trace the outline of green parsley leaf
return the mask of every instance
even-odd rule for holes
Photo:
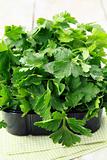
[[[75,63],[68,61],[53,61],[55,62],[51,62],[45,65],[45,71],[50,73],[54,75],[56,78],[61,80],[62,79],[66,77],[69,77],[71,74],[75,77],[77,77],[82,74],[82,70],[80,66],[75,64]]]
[[[59,111],[63,111],[64,107],[64,103],[63,100],[62,100],[58,97],[56,97],[52,96],[51,101],[51,105],[53,109]]]
[[[41,28],[45,28],[50,29],[50,28],[52,25],[52,21],[48,20],[44,18],[38,18],[37,23],[38,27]]]
[[[14,41],[16,41],[22,38],[22,34],[24,34],[25,33],[22,27],[21,26],[17,26],[11,25],[13,26],[5,26],[5,35],[10,39]]]
[[[91,136],[91,130],[88,129],[84,127],[85,123],[83,120],[78,120],[74,118],[69,118],[67,122],[68,122],[70,129],[77,133],[88,136]]]
[[[84,81],[84,84],[81,84],[77,89],[72,92],[72,91],[68,93],[68,96],[66,96],[66,105],[72,107],[77,107],[75,106],[79,105],[80,101],[82,100],[84,103],[89,102],[95,97],[96,97],[96,96],[100,91],[100,90],[97,86],[90,82],[86,83]]]
[[[70,60],[73,55],[72,51],[69,49],[62,47],[58,47],[54,50],[53,54],[56,61],[61,61],[62,60],[67,61],[65,60]]]
[[[63,92],[65,88],[65,85],[62,83],[56,82],[58,81],[53,81],[56,87],[58,94],[59,95],[61,95]]]
[[[88,83],[86,83],[81,86],[82,87],[84,88],[81,88],[81,90],[84,95],[84,101],[86,102],[90,102],[95,96],[96,98],[96,96],[100,91],[100,90],[97,86],[90,82]]]
[[[0,130],[2,128],[6,128],[7,126],[7,125],[3,119],[1,122],[0,120]]]
[[[82,49],[83,53],[82,51],[83,60],[86,60],[89,56],[89,50],[85,48]]]
[[[52,33],[49,29],[45,28],[40,28],[42,29],[38,29],[34,34],[33,32],[33,36],[32,36],[35,41],[39,44],[42,45],[43,44],[47,44],[48,40],[51,39]]]
[[[59,128],[60,122],[59,120],[50,119],[50,120],[43,121],[37,122],[35,122],[35,125],[39,127],[44,128],[50,131],[54,131],[57,130],[58,126]],[[54,128],[53,126],[54,123]]]
[[[65,121],[65,116],[66,116],[63,112],[62,114],[59,112],[54,112],[52,116],[53,119],[51,119],[44,121],[36,122],[35,125],[46,129],[46,130],[53,131],[55,132],[51,134],[50,137],[51,139],[52,137],[53,142],[56,143],[62,143],[62,145],[68,146],[68,147],[73,145],[74,144],[78,142],[80,142],[80,137],[75,134],[70,130],[67,127]],[[87,135],[89,135],[88,132],[88,130],[86,130],[84,128],[84,132],[82,133],[86,134],[86,131],[87,131]],[[76,128],[77,123],[73,125],[75,126],[74,127]],[[79,126],[80,128],[81,123],[81,121]]]
[[[82,62],[81,65],[84,72],[89,72],[91,67],[92,66]]]
[[[102,69],[100,68],[96,65],[92,65],[91,69],[90,70],[90,74],[93,79],[99,81],[103,81],[104,78]]]
[[[79,76],[77,77],[71,76],[67,79],[69,80],[66,80],[67,85],[69,85],[69,87],[71,90],[75,90],[76,89],[81,85],[81,81]]]
[[[1,84],[0,87],[0,106],[4,106],[5,105],[9,102],[10,98],[10,93],[9,88],[5,85]]]
[[[71,17],[71,15],[65,11],[66,12],[61,12],[63,13],[58,14],[53,17],[54,23],[65,22],[74,24],[78,22],[77,21],[74,17]]]
[[[50,131],[56,131],[59,127],[61,123],[63,116],[60,112],[53,112],[52,117],[53,119],[46,120],[37,122],[35,122],[35,125],[39,127],[44,128]]]
[[[30,104],[26,99],[22,99],[21,102],[21,106],[20,104],[21,111],[23,112],[23,116],[22,114],[23,118],[31,109]]]
[[[62,127],[56,131],[52,134],[51,133],[50,138],[52,138],[53,142],[56,143],[62,143],[62,145],[64,145],[68,147],[69,147],[77,143],[78,142],[80,142],[80,137],[75,134],[72,132],[66,127]]]
[[[48,89],[43,93],[45,94],[43,94],[39,97],[38,98],[36,102],[36,103],[33,108],[35,112],[45,119],[49,119],[50,117],[50,110],[51,108],[50,103],[51,97],[51,93],[50,89]]]
[[[90,108],[85,116],[85,119],[88,120],[93,118],[94,117],[98,117],[98,116],[100,109],[100,98],[102,97],[98,97],[89,105],[89,109]]]
[[[34,67],[41,67],[43,65],[44,61],[44,55],[38,53],[34,53],[36,52],[32,49],[27,49],[29,50],[24,51],[24,55],[26,55],[24,57],[20,59],[20,62],[26,66],[29,67],[33,68]]]
[[[69,63],[66,61],[53,61],[55,62],[51,62],[47,64],[46,63],[45,70],[45,71],[50,73],[54,74],[56,78],[61,79],[65,77],[66,77],[70,76],[71,70],[71,66],[69,61]]]
[[[8,50],[8,48],[6,44],[5,45],[4,41],[1,41],[0,44],[0,52],[3,52]]]
[[[10,70],[9,66],[10,62],[10,57],[8,52],[0,52],[0,74],[1,74],[3,79],[8,80],[9,78],[9,68]]]
[[[67,95],[69,96],[66,96],[66,103],[65,101],[66,106],[75,107],[78,105],[79,105],[80,100],[82,99],[84,95],[79,89],[79,88],[73,92],[71,92]]]
[[[63,42],[68,43],[68,42],[72,42],[74,39],[72,35],[72,30],[68,30],[70,29],[66,30],[59,30],[56,32],[58,35],[58,37],[59,41],[63,43]]]

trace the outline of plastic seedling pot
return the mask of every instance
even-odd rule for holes
[[[41,120],[41,117],[38,115],[34,113],[29,113],[24,117],[22,117],[22,113],[18,111],[12,111],[7,110],[3,111],[3,117],[5,121],[7,124],[7,131],[12,134],[15,135],[24,136],[22,135],[27,135],[31,134],[32,135],[48,135],[52,132],[47,131],[44,129],[34,126],[34,122],[36,122]],[[98,117],[95,117],[87,121],[86,126],[88,128],[92,130],[92,133],[96,131],[100,128],[101,122],[102,113],[102,109],[101,109],[98,115]],[[83,117],[84,117],[86,113],[84,112],[79,113],[75,112],[71,112],[73,113],[68,113],[68,117],[72,117],[78,119],[83,119]]]

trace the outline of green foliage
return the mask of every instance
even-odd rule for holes
[[[8,70],[10,69],[9,66],[10,61],[9,58],[9,54],[6,52],[1,52],[0,55],[0,73],[2,77],[1,79],[5,79],[5,80],[9,79],[9,74]]]
[[[67,12],[63,12],[59,14],[58,14],[52,18],[54,19],[54,20],[58,22],[64,22],[62,21],[66,22],[65,21],[68,23],[74,23],[74,25],[77,21],[74,17],[70,17],[72,16]]]
[[[51,115],[49,114],[51,114],[50,111],[51,107],[50,103],[51,97],[51,93],[50,89],[47,89],[44,93],[43,95],[36,99],[36,102],[33,108],[34,111],[39,115],[45,119],[49,119]]]
[[[36,122],[35,125],[46,129],[50,131],[54,131],[55,132],[50,135],[50,138],[52,138],[54,143],[62,143],[62,145],[68,146],[68,147],[75,144],[75,143],[80,142],[80,137],[78,135],[74,134],[75,133],[73,132],[78,133],[85,135],[90,136],[91,134],[90,130],[85,128],[84,125],[85,125],[85,121],[79,120],[74,119],[76,118],[67,118],[65,113],[62,113],[62,114],[59,112],[54,112],[52,118],[52,119],[46,121]]]
[[[70,146],[80,141],[80,137],[78,133],[83,135],[90,136],[90,131],[85,128],[85,122],[93,117],[97,116],[100,110],[104,105],[107,110],[107,72],[107,61],[106,57],[107,39],[107,34],[101,27],[101,26],[94,23],[83,24],[79,24],[76,19],[66,12],[64,12],[54,16],[52,20],[41,18],[37,19],[37,25],[33,31],[27,32],[22,26],[5,26],[5,36],[0,42],[0,106],[2,110],[6,108],[22,110],[22,116],[24,116],[30,112],[33,111],[41,117],[42,121],[35,123],[38,126],[53,132],[50,137],[52,138],[55,143],[62,143],[62,145]],[[79,111],[86,111],[86,115],[83,120],[77,120],[67,116],[68,112],[72,112],[72,110]],[[0,124],[1,128],[5,125],[3,120]]]
[[[6,26],[5,29],[5,35],[10,39],[14,41],[16,41],[20,39],[21,37],[22,39],[22,34],[26,33],[24,32],[22,27],[21,26],[17,26],[11,25],[13,26]]]
[[[76,90],[68,92],[68,96],[66,98],[66,105],[72,107],[76,107],[79,103],[83,104],[81,103],[86,103],[92,101],[93,98],[97,96],[96,95],[100,92],[100,90],[97,86],[90,82],[86,83],[88,82],[85,82],[82,84],[77,88],[76,89]]]
[[[85,128],[84,125],[85,125],[85,121],[81,120],[77,120],[74,118],[69,118],[68,121],[69,126],[72,131],[73,129],[73,131],[83,135],[90,136],[91,134],[90,130]]]
[[[34,53],[36,52],[32,49],[29,49],[24,51],[24,55],[23,58],[20,59],[20,62],[23,64],[28,67],[41,67],[43,64],[44,59],[44,55],[38,54],[40,53]]]
[[[56,131],[60,126],[60,122],[61,124],[62,118],[63,118],[61,113],[59,112],[54,112],[52,116],[53,118],[54,119],[50,119],[43,121],[35,122],[35,125],[46,129],[50,131]]]
[[[54,143],[62,143],[60,144],[64,145],[68,147],[71,146],[76,143],[79,142],[80,142],[80,137],[75,134],[69,130],[66,126],[64,127],[63,125],[62,127],[52,134],[50,136],[53,140]]]
[[[25,116],[31,109],[29,102],[25,99],[22,99],[21,102],[20,108],[23,113],[22,117],[23,116]]]
[[[70,62],[64,61],[53,61],[55,62],[51,62],[47,64],[46,63],[45,70],[45,71],[50,73],[54,75],[56,78],[61,80],[62,79],[65,77],[66,77],[70,76],[71,72],[71,67]]]
[[[53,81],[56,87],[58,95],[61,95],[63,92],[65,88],[65,84],[61,83],[58,82],[54,80],[55,81]]]
[[[0,130],[2,128],[6,128],[7,126],[7,125],[4,121],[3,119],[1,122],[0,120]]]
[[[1,41],[0,44],[0,52],[3,52],[8,50],[7,45],[3,42],[5,41]]]
[[[6,85],[2,84],[0,86],[0,106],[3,106],[7,104],[10,99],[10,94],[9,89]]]

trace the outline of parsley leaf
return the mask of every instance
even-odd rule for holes
[[[71,72],[71,66],[69,61],[69,63],[66,61],[54,61],[56,62],[51,62],[47,64],[46,63],[45,70],[45,71],[50,73],[54,74],[56,78],[61,79],[65,77],[66,77],[70,76]]]
[[[6,44],[5,45],[4,41],[1,41],[0,44],[0,52],[3,52],[8,50],[8,48]]]
[[[51,92],[49,88],[43,93],[45,94],[43,94],[39,97],[38,97],[36,102],[33,108],[35,112],[41,116],[45,119],[49,119],[50,117],[50,108],[51,108],[50,104],[51,96]]]
[[[72,130],[77,133],[88,136],[91,136],[91,130],[87,129],[84,127],[85,123],[85,121],[83,120],[77,120],[74,118],[69,118],[68,121],[69,126],[71,129]]]
[[[54,80],[55,81],[53,81],[56,87],[58,94],[59,95],[61,95],[63,92],[65,88],[65,85],[62,83],[60,83]]]
[[[30,104],[27,100],[23,99],[21,101],[21,106],[20,104],[21,111],[23,112],[23,116],[22,114],[23,118],[31,109]]]
[[[43,65],[44,61],[44,56],[38,53],[34,53],[36,52],[32,49],[29,49],[25,51],[24,52],[25,57],[24,55],[23,58],[20,59],[20,62],[26,66],[29,67],[33,68],[31,67],[41,67]]]
[[[85,125],[85,121],[81,120],[77,120],[74,118],[67,118],[65,114],[63,112],[62,114],[59,112],[54,112],[52,118],[54,118],[46,121],[35,122],[35,125],[46,129],[50,131],[54,131],[55,132],[50,135],[50,138],[52,138],[54,143],[61,143],[61,144],[69,147],[69,146],[73,145],[81,140],[79,136],[74,133],[74,132],[82,134],[89,136],[91,135],[91,134],[90,130],[83,127]],[[68,123],[68,124],[71,129],[71,130],[67,127],[66,123]]]
[[[7,104],[10,99],[10,93],[9,88],[5,85],[1,84],[0,87],[0,106],[3,106]]]
[[[62,114],[59,112],[54,112],[53,115],[53,119],[51,119],[43,121],[35,122],[35,125],[46,129],[50,131],[56,131],[59,127],[62,120]],[[54,127],[53,125],[54,123]]]
[[[0,128],[6,128],[7,126],[7,125],[4,121],[3,119],[1,122],[0,120]]]
[[[5,26],[5,35],[10,39],[14,41],[16,41],[20,39],[21,37],[22,39],[22,34],[24,34],[25,33],[22,27],[21,26],[17,26],[11,25],[13,26]]]
[[[77,20],[73,17],[71,17],[71,15],[65,11],[66,12],[63,12],[54,16],[53,19],[55,23],[62,22],[73,23],[73,24],[77,23]]]
[[[81,65],[84,72],[89,72],[90,68],[91,68],[91,66],[87,64],[82,62]]]
[[[84,103],[89,102],[95,97],[96,97],[96,96],[100,91],[100,90],[97,86],[90,82],[82,84],[81,84],[77,89],[72,92],[69,92],[67,97],[66,98],[66,105],[73,107],[77,106],[80,102],[82,100]]]
[[[67,127],[62,127],[56,131],[52,134],[51,133],[50,138],[52,138],[53,142],[56,143],[61,143],[61,144],[66,146],[69,147],[77,143],[78,142],[80,142],[80,137],[75,134],[68,129]]]

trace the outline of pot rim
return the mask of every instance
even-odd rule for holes
[[[14,110],[7,108],[9,109],[1,110],[4,112],[16,114],[23,114],[23,112],[19,110]],[[81,112],[73,110],[74,111],[70,110],[72,111],[67,112],[67,114],[84,114],[88,112],[86,111],[81,111]],[[27,113],[27,115],[30,114],[38,114],[33,111],[31,111]],[[104,108],[99,108],[99,111],[102,111],[103,109]]]

